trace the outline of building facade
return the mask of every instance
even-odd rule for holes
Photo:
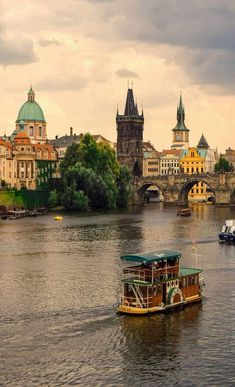
[[[156,151],[156,150],[149,140],[148,142],[143,142],[143,176],[158,176],[160,173],[160,152]]]
[[[143,176],[143,139],[144,121],[143,110],[141,115],[139,113],[137,104],[134,99],[133,90],[128,87],[125,109],[123,116],[117,111],[116,119],[117,137],[117,159],[121,165],[126,165],[130,171],[133,176]]]
[[[160,175],[162,175],[175,174],[173,175],[179,174],[180,166],[180,155],[181,151],[178,149],[173,149],[169,150],[163,150],[160,157]]]

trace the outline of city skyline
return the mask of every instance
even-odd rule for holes
[[[0,24],[0,70],[1,88],[0,125],[1,135],[5,134],[9,135],[13,132],[18,111],[27,98],[27,93],[31,83],[36,93],[36,99],[44,111],[47,124],[49,138],[68,133],[71,125],[76,133],[89,131],[93,134],[101,134],[112,141],[116,141],[116,127],[115,120],[117,104],[121,113],[124,109],[128,81],[134,83],[134,90],[139,106],[143,104],[145,120],[144,141],[150,140],[158,150],[169,148],[172,143],[172,130],[176,123],[176,112],[181,89],[185,108],[185,122],[190,131],[190,146],[196,146],[203,132],[211,148],[218,147],[220,152],[233,145],[231,140],[233,132],[233,114],[235,103],[234,93],[235,89],[233,64],[235,57],[233,50],[235,30],[234,24],[235,6],[226,1],[215,1],[212,6],[205,4],[201,1],[181,2],[181,6],[171,1],[159,1],[149,0],[148,7],[138,0],[128,2],[96,0],[78,1],[69,0],[64,4],[58,4],[53,0],[47,5],[38,0],[24,2],[20,4],[14,0],[8,1],[0,1],[2,17]]]

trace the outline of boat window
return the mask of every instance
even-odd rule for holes
[[[222,230],[222,232],[225,232],[226,231],[226,227],[227,226],[223,225]]]

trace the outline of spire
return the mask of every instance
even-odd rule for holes
[[[197,147],[198,148],[204,149],[208,149],[209,147],[209,146],[203,134],[202,134],[198,144]]]
[[[32,84],[31,86],[28,93],[28,101],[34,101],[35,97],[35,94],[32,88]]]
[[[124,116],[139,116],[138,108],[137,103],[138,102],[135,102],[133,93],[133,89],[128,87],[126,102],[124,114]]]
[[[175,128],[172,130],[180,131],[178,130],[184,131],[188,131],[190,130],[186,127],[184,122],[185,118],[185,112],[182,100],[182,92],[180,92],[180,97],[179,104],[177,108],[177,124]]]

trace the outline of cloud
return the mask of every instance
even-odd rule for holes
[[[122,78],[137,78],[139,77],[138,74],[132,71],[125,68],[124,68],[117,70],[115,74],[119,77]]]
[[[0,35],[0,64],[4,66],[13,65],[22,65],[32,63],[37,61],[34,50],[33,44],[31,40],[26,38],[17,37],[17,39],[12,39],[6,38],[2,35]]]
[[[62,44],[59,41],[54,38],[50,39],[39,39],[39,41],[38,41],[40,46],[46,47],[56,45],[54,46],[59,46]]]
[[[40,90],[52,91],[56,90],[57,91],[80,90],[84,88],[85,87],[87,83],[84,79],[75,76],[73,77],[69,77],[65,79],[58,78],[48,79],[44,79],[36,84],[35,87]]]

